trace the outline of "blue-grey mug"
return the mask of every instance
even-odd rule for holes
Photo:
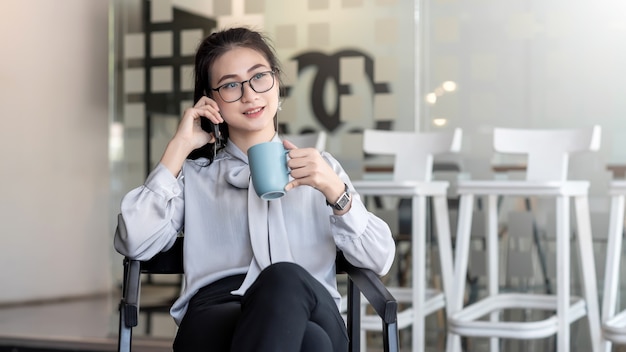
[[[250,147],[247,152],[252,182],[257,194],[261,199],[268,200],[276,199],[284,196],[286,192],[284,188],[287,184],[289,179],[289,171],[287,165],[287,151],[281,142],[265,142]]]

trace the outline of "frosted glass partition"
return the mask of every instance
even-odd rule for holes
[[[591,166],[587,164],[586,169],[596,171],[607,164],[626,164],[626,100],[620,97],[626,77],[626,3],[620,0],[589,1],[585,0],[503,1],[430,1],[425,4],[426,11],[424,17],[425,35],[421,49],[424,56],[423,118],[421,128],[426,129],[461,127],[464,131],[464,153],[481,158],[490,158],[491,150],[487,142],[493,126],[539,128],[578,127],[598,124],[603,127],[602,150]],[[520,160],[496,159],[492,162],[516,163]]]

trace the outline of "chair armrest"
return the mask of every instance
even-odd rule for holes
[[[127,258],[124,258],[124,272],[123,295],[120,304],[120,311],[123,311],[124,323],[127,327],[132,327],[137,326],[138,322],[139,299],[140,285],[140,275],[141,263],[136,260],[131,260]]]
[[[175,243],[169,250],[159,253],[152,258],[146,261],[135,260],[125,257],[124,262],[125,274],[124,272],[123,296],[119,306],[124,312],[124,324],[129,327],[137,326],[138,322],[139,306],[140,280],[141,273],[160,274],[180,274],[184,273],[182,252],[183,248],[183,237],[178,237]]]
[[[337,268],[338,272],[345,272],[365,297],[377,313],[386,324],[392,324],[396,322],[397,318],[397,301],[384,285],[377,274],[368,269],[357,267],[348,262],[342,252],[337,252]]]
[[[139,294],[141,274],[140,270],[141,266],[139,261],[129,259],[128,257],[124,257],[123,263],[124,269],[122,288],[122,297],[119,304],[120,318],[120,336],[128,334],[128,338],[130,341],[130,335],[127,329],[138,325]],[[122,215],[118,213],[118,223],[116,229],[116,235],[127,237],[127,229]]]

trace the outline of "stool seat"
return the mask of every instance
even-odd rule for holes
[[[510,195],[525,196],[529,195],[540,196],[557,196],[559,195],[568,196],[587,195],[590,184],[590,181],[580,181],[576,180],[568,181],[528,181],[506,180],[483,181],[481,180],[460,180],[457,185],[457,193],[460,195],[466,194],[497,195]]]
[[[449,186],[449,182],[445,181],[431,181],[427,182],[413,181],[376,181],[356,180],[352,183],[361,195],[380,195],[382,194],[390,196],[403,196],[407,197],[423,195],[434,196],[447,196],[447,190]]]

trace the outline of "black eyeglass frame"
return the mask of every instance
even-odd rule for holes
[[[246,80],[239,82],[231,82],[225,83],[215,88],[209,88],[213,91],[217,91],[223,101],[227,103],[231,103],[235,102],[239,100],[243,97],[244,93],[244,83],[248,83],[250,87],[254,92],[259,93],[264,93],[270,90],[274,87],[275,83],[275,76],[276,72],[273,70],[267,70],[269,71],[256,72],[253,76]],[[268,89],[261,91],[257,91],[251,83],[251,79],[260,74],[270,74],[272,78],[272,85]],[[221,94],[220,89],[232,83],[240,83],[241,93],[237,99],[229,101],[223,98]]]

